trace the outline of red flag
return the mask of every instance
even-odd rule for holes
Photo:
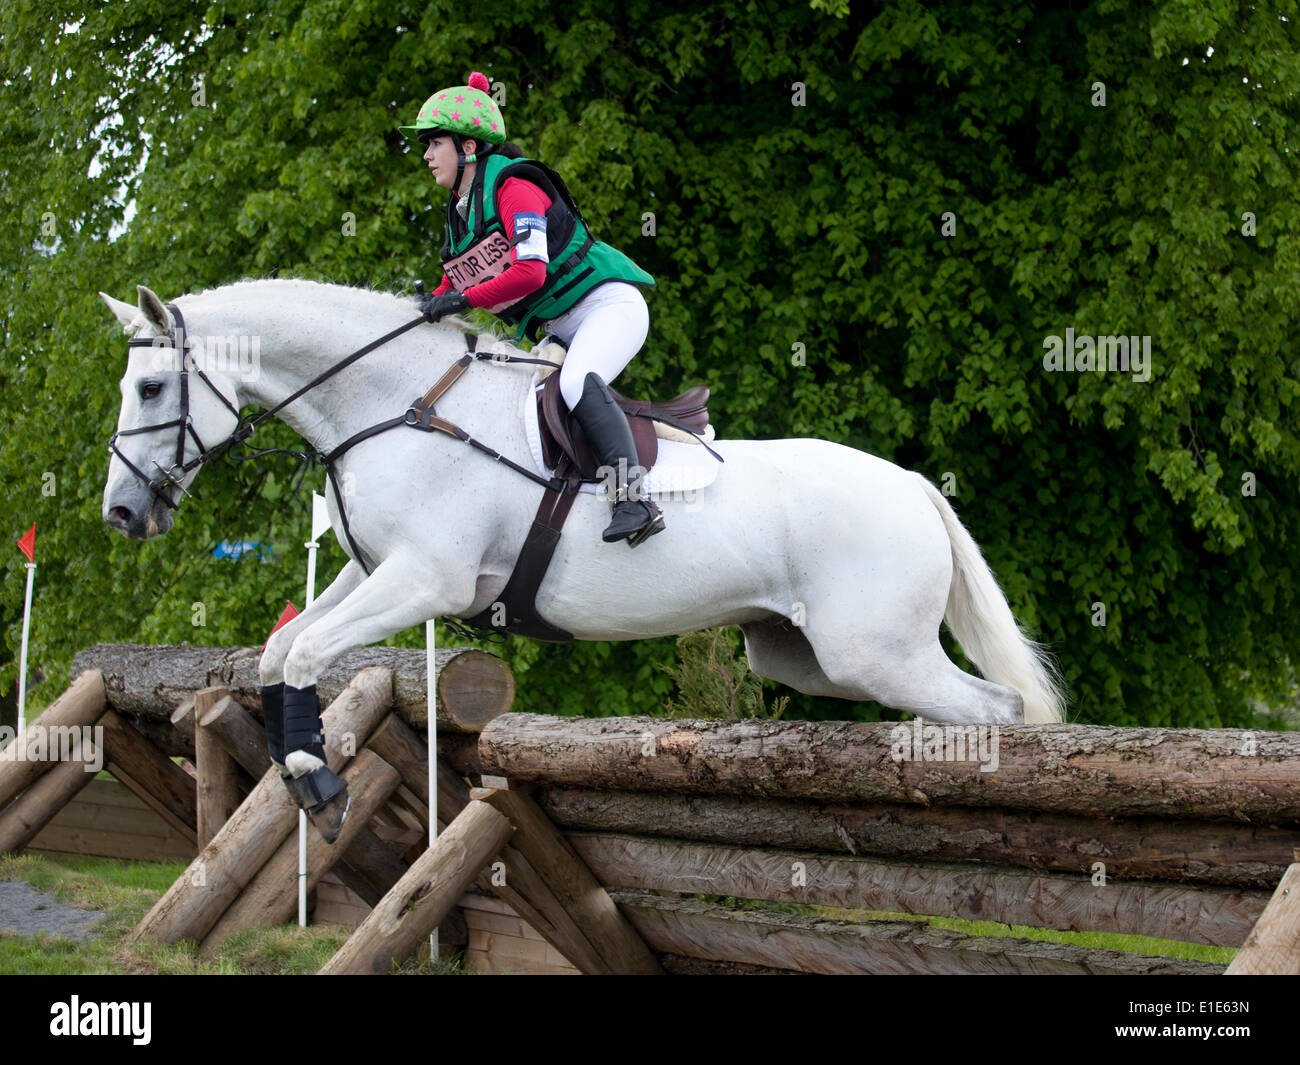
[[[294,618],[298,616],[299,612],[294,606],[291,601],[286,600],[285,606],[278,620],[271,631],[272,634],[281,628]],[[264,643],[264,650],[266,645]]]
[[[35,522],[30,529],[17,542],[18,547],[26,556],[30,562],[34,562],[35,528]]]

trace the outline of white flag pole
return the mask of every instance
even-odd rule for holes
[[[22,625],[19,675],[17,721],[16,735],[20,740],[25,730],[25,695],[27,671],[29,636],[34,577],[36,565],[33,561],[25,564],[27,571],[24,612]]]
[[[438,809],[437,796],[437,753],[436,698],[437,685],[436,670],[436,644],[435,621],[430,619],[426,621],[427,687],[426,691],[427,707],[426,715],[427,723],[429,818],[429,846],[433,847],[437,838]],[[430,935],[430,965],[436,964],[439,956],[438,930],[436,925]]]
[[[307,572],[304,611],[311,606],[315,597],[316,556],[319,545],[318,537],[330,526],[324,497],[313,492],[312,499],[313,503],[311,540],[304,544],[308,552]],[[299,810],[299,856],[298,879],[299,925],[304,928],[307,923],[307,819],[305,811]]]

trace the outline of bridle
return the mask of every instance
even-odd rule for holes
[[[166,334],[167,346],[156,343],[163,337],[128,339],[128,347],[150,347],[161,351],[169,349],[179,352],[181,361],[181,403],[179,415],[172,420],[142,427],[115,431],[109,441],[108,448],[150,491],[170,509],[177,509],[178,503],[167,491],[173,487],[183,495],[188,495],[182,485],[184,476],[227,447],[252,433],[252,424],[245,427],[236,408],[193,360],[190,352],[191,341],[186,332],[183,316],[175,305],[170,303],[165,306],[173,317]],[[206,447],[193,425],[190,409],[189,375],[195,374],[236,418],[237,426],[231,436],[214,447]],[[152,478],[127,458],[116,445],[119,437],[166,430],[174,427],[178,430],[174,463],[166,469],[154,459],[158,474]],[[184,455],[188,433],[199,449],[199,454],[187,462]]]

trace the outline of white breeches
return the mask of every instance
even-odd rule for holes
[[[567,312],[545,323],[545,330],[568,348],[560,373],[560,391],[565,402],[571,410],[580,401],[586,374],[594,372],[607,383],[611,383],[642,347],[648,332],[648,311],[644,297],[637,287],[627,282],[611,281],[596,287]]]

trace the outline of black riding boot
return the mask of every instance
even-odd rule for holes
[[[661,509],[648,499],[629,498],[634,494],[629,485],[639,467],[639,456],[627,417],[611,395],[605,382],[596,373],[588,373],[584,381],[582,398],[572,412],[580,424],[600,465],[614,471],[613,518],[601,537],[606,543],[626,539],[631,547],[637,546],[650,536],[665,529]]]

